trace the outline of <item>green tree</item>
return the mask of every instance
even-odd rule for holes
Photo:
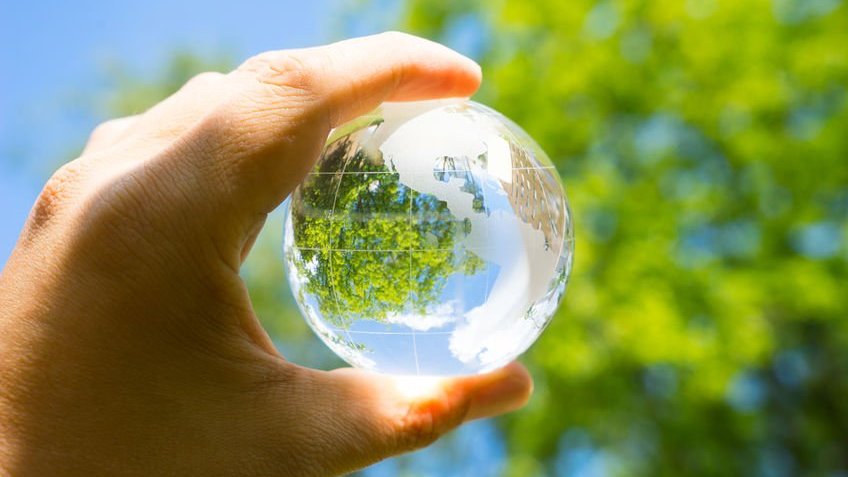
[[[502,421],[509,443],[508,475],[576,474],[582,465],[622,475],[843,475],[848,469],[848,250],[846,243],[848,207],[848,96],[848,5],[840,1],[764,0],[650,0],[558,1],[409,0],[394,27],[444,42],[474,56],[483,66],[484,82],[478,97],[521,124],[547,151],[561,171],[575,215],[577,255],[569,293],[548,330],[525,358],[537,378],[536,395],[528,408]],[[376,5],[356,10],[353,17],[369,17]]]

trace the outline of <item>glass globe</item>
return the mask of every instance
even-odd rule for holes
[[[573,235],[571,212],[556,170],[542,149],[518,126],[492,109],[467,99],[384,104],[380,109],[334,130],[315,168],[293,194],[286,219],[284,251],[291,288],[304,317],[321,340],[350,365],[396,375],[457,375],[483,372],[503,366],[528,349],[548,324],[566,289],[572,263]]]

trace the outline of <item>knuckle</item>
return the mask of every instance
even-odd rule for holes
[[[134,115],[108,120],[98,125],[92,132],[89,137],[84,154],[92,151],[96,148],[110,145],[114,143],[129,131],[134,122],[139,118]]]
[[[124,122],[120,119],[112,119],[101,123],[94,128],[89,137],[89,142],[96,142],[104,138],[110,137],[119,130]]]
[[[252,72],[260,83],[282,88],[286,90],[293,90],[309,94],[313,94],[317,84],[316,78],[321,72],[321,61],[323,55],[313,53],[308,55],[287,51],[279,51],[262,54],[247,61],[244,69]]]
[[[83,163],[77,159],[63,165],[51,176],[38,196],[32,210],[30,221],[30,226],[35,230],[43,228],[60,212],[77,192],[84,169]]]
[[[235,146],[239,155],[244,152],[252,153],[274,143],[266,141],[282,123],[294,127],[306,126],[318,131],[330,127],[334,98],[325,81],[332,70],[332,51],[312,50],[308,52],[296,51],[281,51],[264,53],[245,62],[237,71],[245,85],[243,92],[213,111],[212,116],[220,117],[216,121],[224,125],[229,134],[218,136],[228,138],[225,145],[229,148]]]
[[[224,74],[217,72],[206,71],[208,72],[202,72],[194,76],[187,81],[184,88],[188,89],[198,87],[206,87],[220,82],[225,76]]]
[[[80,234],[99,233],[103,227],[119,227],[127,222],[127,218],[132,216],[134,211],[143,210],[144,199],[140,197],[138,184],[132,173],[114,175],[106,174],[102,171],[95,176],[90,175],[91,164],[87,161],[77,159],[60,167],[48,180],[34,203],[28,224],[27,230],[30,237],[36,235],[51,224],[62,222],[83,224],[84,228]]]

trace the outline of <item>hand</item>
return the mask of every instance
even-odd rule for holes
[[[437,44],[403,34],[389,33],[309,49],[269,52],[250,59],[230,74],[201,73],[180,90],[140,116],[110,121],[95,130],[82,156],[64,166],[46,183],[0,281],[0,475],[325,475],[347,472],[392,455],[423,446],[465,421],[507,412],[524,404],[533,386],[525,369],[515,364],[490,374],[442,381],[433,390],[414,397],[401,392],[390,378],[350,369],[324,372],[304,368],[283,360],[258,322],[238,271],[266,217],[286,197],[312,167],[331,128],[378,106],[381,102],[470,95],[477,89],[481,75],[475,63]]]

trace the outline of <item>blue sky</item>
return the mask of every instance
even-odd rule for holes
[[[68,153],[84,143],[87,134],[97,121],[96,117],[80,114],[80,98],[95,98],[103,88],[106,64],[118,62],[130,69],[152,77],[176,49],[211,54],[224,53],[243,58],[264,50],[314,45],[330,40],[334,13],[339,11],[341,0],[180,1],[150,0],[143,2],[97,1],[22,1],[0,0],[0,108],[0,267],[5,263],[30,207],[47,176]]]

